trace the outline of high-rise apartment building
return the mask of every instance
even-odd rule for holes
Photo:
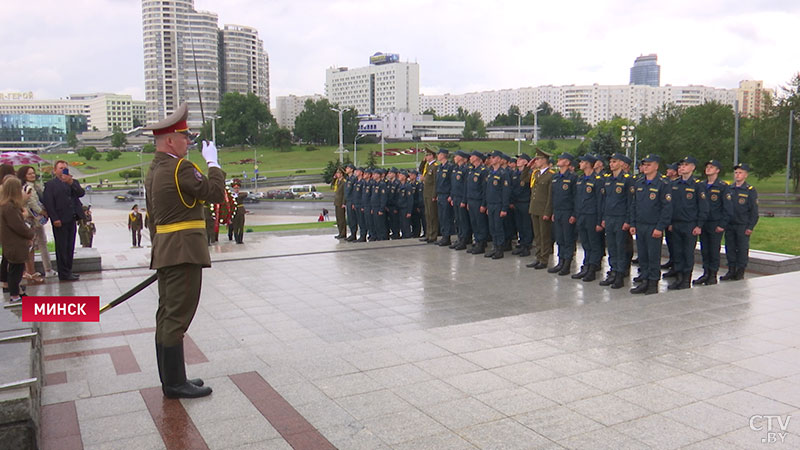
[[[737,96],[739,111],[740,114],[746,117],[759,117],[769,106],[771,99],[774,95],[773,90],[763,88],[763,81],[749,80],[741,80],[737,92]]]
[[[267,56],[254,28],[230,25],[219,31],[217,14],[211,12],[195,11],[193,0],[142,0],[145,89],[147,122],[155,122],[172,112],[184,101],[189,103],[189,125],[198,128],[201,124],[201,105],[206,118],[216,113],[222,95],[227,92],[253,93],[269,103],[268,66]],[[226,38],[230,38],[231,42],[226,43]],[[226,53],[226,49],[231,50],[231,54]]]
[[[276,106],[275,117],[277,124],[281,127],[290,129],[294,129],[295,120],[300,113],[304,110],[306,100],[318,101],[324,98],[322,95],[314,94],[315,95],[300,96],[292,95],[276,97]]]
[[[634,85],[644,85],[656,87],[660,85],[660,67],[657,62],[657,54],[651,54],[647,55],[643,55],[636,58],[634,64],[630,70],[630,80],[629,84]]]
[[[342,107],[355,108],[359,114],[379,115],[388,112],[417,112],[419,108],[419,67],[418,63],[400,62],[399,55],[377,53],[370,57],[370,65],[358,68],[334,67],[326,70],[326,95],[332,104],[337,104]]]

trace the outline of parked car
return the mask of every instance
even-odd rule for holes
[[[321,199],[324,197],[322,193],[318,192],[309,192],[303,194],[298,197],[301,199]]]
[[[131,190],[127,191],[127,194],[134,196],[142,196],[144,195],[143,190],[135,189],[133,190]]]
[[[288,190],[282,190],[277,193],[274,198],[279,199],[294,199],[295,197],[294,193]]]
[[[271,190],[266,193],[265,198],[270,199],[274,199],[280,192],[279,190]]]
[[[118,202],[131,202],[135,201],[134,197],[130,195],[127,194],[123,195],[116,195],[114,199]]]

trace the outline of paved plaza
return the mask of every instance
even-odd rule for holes
[[[800,306],[797,301],[798,273],[748,278],[743,281],[642,297],[524,267],[526,260],[511,256],[495,261],[410,240],[356,244],[334,241],[332,234],[272,233],[245,234],[245,246],[224,241],[212,248],[213,267],[204,271],[202,302],[187,338],[187,375],[202,378],[215,390],[210,397],[190,400],[163,400],[154,355],[155,285],[102,316],[99,323],[43,323],[45,385],[42,392],[44,449],[129,449],[188,448],[231,449],[535,449],[641,449],[651,448],[736,449],[800,448]],[[149,249],[128,249],[121,244],[102,247],[104,272],[83,275],[80,282],[36,286],[35,295],[99,295],[105,304],[151,274],[145,267]]]

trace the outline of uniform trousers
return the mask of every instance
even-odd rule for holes
[[[467,206],[461,207],[459,203],[467,201],[460,199],[454,199],[454,208],[456,213],[458,238],[461,242],[466,243],[470,242],[472,238],[472,229],[469,214],[466,207]]]
[[[424,198],[425,208],[425,230],[427,241],[433,241],[437,239],[439,231],[439,224],[438,217],[437,202],[433,201],[433,198]]]
[[[517,212],[515,209],[509,208],[507,214],[503,219],[504,234],[505,236],[504,240],[507,242],[511,242],[517,235],[517,231],[515,219]]]
[[[592,264],[599,265],[603,256],[601,234],[596,231],[597,217],[595,214],[582,214],[577,217],[577,226],[579,233],[580,239],[584,252],[583,265]]]
[[[498,203],[497,204],[489,203],[487,207],[489,233],[491,234],[492,240],[495,246],[502,247],[506,239],[504,227],[504,218],[500,217],[500,213],[502,209],[502,205]]]
[[[746,225],[735,225],[729,224],[725,231],[726,249],[726,257],[729,268],[745,269],[749,261],[749,248],[750,236],[745,235]]]
[[[515,206],[514,215],[515,226],[519,237],[519,245],[523,247],[529,248],[533,241],[533,228],[530,214],[528,212],[528,208],[529,202],[515,202],[514,205]]]
[[[622,227],[626,221],[624,216],[610,216],[605,221],[606,226],[605,231],[609,263],[612,271],[623,274],[628,272],[630,265],[629,248],[628,250],[629,242],[631,237],[629,231],[622,230]]]
[[[338,236],[346,236],[346,227],[347,223],[346,218],[346,211],[343,205],[334,205],[336,219],[338,231]]]
[[[454,234],[453,229],[454,219],[453,208],[448,201],[448,195],[437,195],[437,200],[436,204],[438,209],[437,213],[438,217],[440,234],[444,239],[448,239]]]
[[[347,223],[350,229],[351,236],[356,236],[358,229],[358,220],[356,210],[352,203],[348,203],[346,211],[347,211]]]
[[[720,255],[721,243],[724,232],[716,232],[716,227],[720,226],[717,220],[712,222],[706,222],[702,228],[702,231],[700,236],[701,252],[703,264],[703,268],[708,271],[717,272],[720,265]]]
[[[57,266],[59,278],[63,279],[71,276],[73,263],[76,231],[77,225],[75,220],[68,222],[62,221],[61,227],[53,227]]]
[[[674,245],[673,232],[666,229],[664,233],[664,237],[668,249],[669,257],[669,262],[674,262]]]
[[[202,266],[197,264],[190,264],[186,263],[157,269],[159,300],[156,316],[156,342],[166,347],[170,347],[181,344],[183,337],[192,321],[198,306],[202,282]]]
[[[388,238],[387,231],[386,213],[378,206],[372,209],[373,232],[372,236],[374,240],[385,240]]]
[[[389,225],[389,229],[391,233],[392,238],[399,239],[401,235],[401,216],[396,206],[390,206],[388,216]]]
[[[569,223],[570,211],[557,211],[554,211],[554,221],[553,228],[556,242],[558,246],[558,257],[561,259],[572,259],[575,253],[576,247],[576,233],[574,224]],[[539,230],[534,230],[534,237],[538,236],[540,232]]]
[[[470,224],[474,234],[475,241],[478,242],[485,243],[488,239],[489,232],[487,215],[480,212],[481,202],[480,200],[468,200],[467,202],[469,210],[468,212],[470,219]]]
[[[660,280],[661,276],[660,266],[661,256],[662,238],[653,238],[652,234],[655,229],[655,224],[641,224],[636,227],[636,238],[640,269],[642,274],[647,280],[654,281]]]
[[[417,208],[416,206],[412,209],[411,226],[411,235],[414,237],[419,237],[424,234],[423,230],[424,218],[424,212],[422,207]]]
[[[136,247],[141,245],[141,228],[131,228],[132,238],[132,246]]]
[[[674,270],[681,273],[692,272],[694,265],[694,252],[696,245],[697,237],[692,234],[693,225],[688,222],[674,222],[672,225],[672,231],[673,251],[672,258],[674,266]]]
[[[532,231],[536,244],[535,256],[538,261],[544,262],[548,261],[553,252],[552,227],[551,222],[543,220],[543,216],[534,215],[536,216],[530,216],[532,224]]]

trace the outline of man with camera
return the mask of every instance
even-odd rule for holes
[[[67,161],[60,160],[55,163],[54,170],[54,178],[46,183],[44,187],[44,206],[51,221],[54,237],[58,274],[60,281],[77,281],[79,276],[72,273],[77,221],[86,219],[80,198],[86,194],[79,182],[70,175]]]

